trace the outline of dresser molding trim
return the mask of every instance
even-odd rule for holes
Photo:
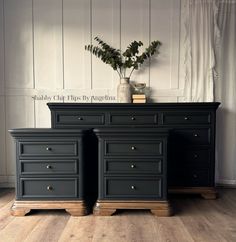
[[[168,192],[174,194],[199,194],[205,199],[212,200],[216,199],[218,195],[217,191],[215,187],[172,187],[168,189]]]
[[[152,201],[142,200],[144,201],[136,200],[128,200],[130,201],[124,200],[97,200],[97,201],[93,209],[93,213],[94,215],[103,216],[110,216],[114,213],[115,213],[117,209],[150,209],[150,210],[153,214],[157,216],[164,217],[170,216],[174,213],[172,213],[172,209],[168,201]]]
[[[56,201],[43,201],[37,200],[39,201],[15,201],[12,206],[11,211],[11,215],[14,216],[24,216],[28,213],[33,209],[65,209],[70,215],[75,216],[83,216],[88,214],[88,209],[85,203],[86,202],[82,200],[72,201],[60,201],[54,200]]]

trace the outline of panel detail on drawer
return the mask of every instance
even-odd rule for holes
[[[152,179],[146,178],[148,179],[133,178],[127,179],[129,178],[105,178],[105,197],[124,197],[122,198],[128,197],[126,198],[135,197],[143,197],[141,198],[149,197],[153,197],[158,198],[162,197],[162,179],[160,178],[156,179]]]
[[[168,125],[171,124],[182,124],[186,125],[191,124],[207,124],[211,123],[211,114],[208,112],[167,112],[162,114],[162,124]]]
[[[33,142],[19,142],[20,148],[20,156],[53,156],[57,155],[76,156],[78,153],[78,145],[76,141],[67,142],[69,141],[62,142],[50,141],[41,142],[35,141],[31,141]]]
[[[175,184],[181,186],[212,186],[209,181],[210,181],[210,177],[209,170],[189,168],[190,167],[183,167],[182,171],[180,171],[177,176],[175,180]],[[185,172],[183,172],[184,169]]]
[[[144,159],[146,160],[138,159],[105,159],[104,170],[105,173],[109,174],[120,173],[125,174],[123,173],[146,174],[161,174],[162,172],[162,159]]]
[[[105,155],[134,155],[132,156],[139,155],[144,155],[148,156],[155,155],[162,155],[163,152],[162,147],[163,146],[162,141],[147,141],[127,140],[124,140],[120,141],[105,141]]]
[[[157,114],[153,113],[141,114],[134,113],[134,114],[129,113],[127,114],[110,114],[110,122],[111,124],[120,125],[133,124],[138,125],[153,124],[157,124],[158,122],[158,118]]]
[[[63,174],[77,174],[78,170],[77,169],[77,160],[20,160],[20,173],[23,175],[34,175],[41,174],[39,175],[45,174],[43,175]]]
[[[172,143],[177,145],[180,144],[184,144],[188,145],[190,144],[209,145],[211,142],[210,137],[210,128],[205,128],[200,129],[176,129],[172,131],[171,132],[171,140],[172,138],[175,143]]]
[[[97,124],[104,124],[104,114],[100,114],[92,113],[90,114],[81,112],[81,113],[72,112],[74,113],[56,113],[56,120],[57,124],[73,124],[80,125]]]
[[[188,165],[193,166],[209,167],[211,158],[211,149],[204,148],[200,147],[196,146],[198,147],[193,146],[195,147],[182,147],[178,149],[173,150],[171,154],[169,155],[171,156],[174,163],[179,164],[179,166],[185,165],[188,166]]]
[[[20,178],[21,192],[21,196],[27,198],[27,197],[32,198],[42,197],[49,198],[55,197],[56,198],[76,198],[78,193],[78,180],[75,178],[61,178],[55,179],[51,178],[45,179],[41,178],[35,179],[37,178],[22,178],[21,180]]]

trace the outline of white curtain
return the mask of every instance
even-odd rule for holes
[[[199,102],[208,101],[213,101],[214,97],[213,92],[214,88],[215,64],[215,36],[219,34],[216,23],[217,13],[218,9],[215,0],[188,0],[185,2],[186,6],[184,9],[185,25],[185,39],[184,43],[185,61],[185,81],[184,100],[187,101]]]
[[[216,59],[217,61],[216,69],[218,73],[218,77],[215,81],[215,100],[221,102],[220,110],[218,110],[217,123],[217,174],[217,180],[219,183],[230,184],[236,184],[236,0],[219,0],[218,3],[219,10],[218,15],[218,25],[220,32],[220,37],[217,43]]]
[[[203,101],[220,101],[221,105],[217,113],[217,128],[216,151],[216,180],[218,183],[231,184],[236,184],[236,0],[182,0],[185,4],[183,15],[185,19],[185,39],[184,43],[185,61],[185,96],[184,100],[196,102]]]

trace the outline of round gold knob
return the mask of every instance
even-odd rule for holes
[[[194,134],[194,137],[198,137],[199,135],[198,134]]]
[[[48,151],[51,151],[52,150],[51,147],[46,147],[47,152]]]
[[[137,148],[134,146],[132,146],[131,149],[134,150]]]
[[[47,169],[51,169],[53,167],[51,165],[47,165],[46,167]]]
[[[131,189],[134,190],[137,188],[135,186],[131,186]]]
[[[49,185],[48,187],[47,185],[47,190],[50,191],[54,190],[53,189],[53,187]]]
[[[189,120],[189,117],[184,117],[185,120]]]
[[[83,117],[78,117],[78,120],[81,120],[79,121],[83,120]]]
[[[131,168],[135,168],[135,165],[133,164],[132,163]]]
[[[131,120],[135,120],[135,117],[131,117]]]

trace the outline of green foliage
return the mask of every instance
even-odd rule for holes
[[[105,63],[110,65],[113,69],[117,71],[120,77],[120,78],[125,77],[126,77],[126,71],[127,69],[131,69],[129,76],[130,77],[131,76],[133,71],[139,69],[144,62],[156,53],[159,53],[158,50],[161,45],[161,42],[156,40],[156,41],[151,42],[149,46],[147,47],[143,53],[139,55],[139,47],[143,46],[143,43],[140,41],[134,41],[130,43],[130,44],[123,53],[118,49],[113,48],[98,37],[93,38],[98,42],[98,46],[90,45],[86,45],[84,49],[90,52],[94,55],[99,58]]]

